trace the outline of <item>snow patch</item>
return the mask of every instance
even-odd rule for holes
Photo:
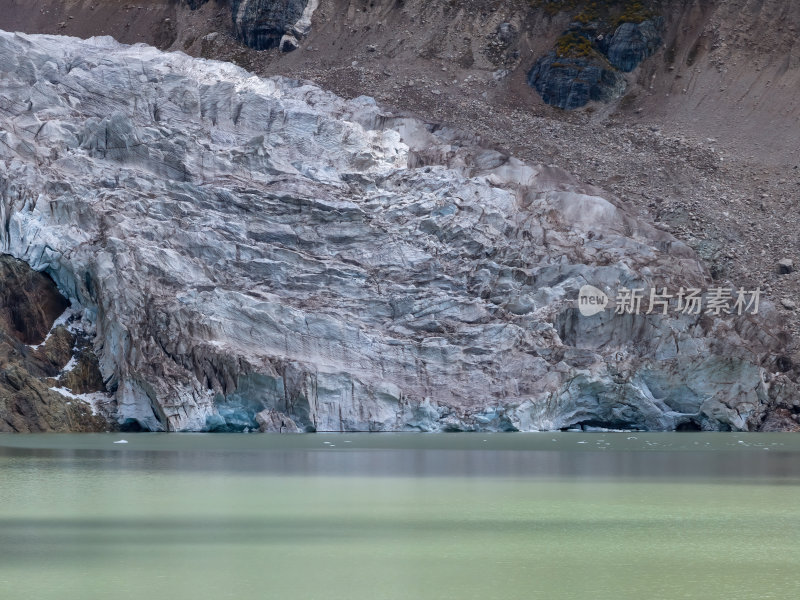
[[[74,325],[72,323],[68,324],[72,318],[73,322],[75,318],[79,313],[72,307],[68,307],[54,322],[45,338],[41,343],[34,345],[28,345],[31,349],[35,350],[45,345],[57,327],[64,325],[67,325],[68,330],[75,332],[70,328]]]
[[[67,388],[54,386],[49,388],[50,390],[54,391],[67,398],[80,401],[88,404],[91,408],[93,415],[100,415],[99,406],[100,405],[105,403],[112,399],[112,396],[103,392],[96,392],[80,394],[75,394]]]
[[[70,372],[78,365],[78,360],[74,354],[70,359],[68,363],[64,366],[60,373],[62,374]]]

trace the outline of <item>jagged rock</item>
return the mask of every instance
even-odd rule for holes
[[[777,409],[769,414],[761,426],[760,431],[765,432],[800,432],[800,425],[793,418],[794,415],[787,409]]]
[[[69,301],[59,293],[49,276],[31,270],[27,264],[10,256],[2,255],[0,259],[0,320],[0,326],[25,344],[37,344],[43,341],[56,318],[63,313],[69,305]]]
[[[107,430],[111,425],[101,416],[95,415],[91,406],[80,399],[73,401],[50,389],[52,380],[71,359],[75,335],[62,326],[53,327],[54,322],[69,303],[58,291],[52,279],[45,274],[36,272],[23,262],[8,256],[0,256],[0,432],[97,431]]]
[[[73,350],[76,336],[62,325],[54,327],[44,342],[34,351],[34,355],[41,360],[52,366],[52,370],[47,371],[49,376],[54,376],[64,368],[73,356]]]
[[[255,418],[259,426],[259,431],[264,432],[289,433],[301,433],[302,431],[291,418],[284,414],[273,410],[265,410],[258,413]]]
[[[599,59],[587,58],[559,57],[555,51],[552,51],[536,62],[528,75],[528,83],[538,91],[545,102],[563,109],[570,110],[584,106],[590,101],[607,101],[620,96],[624,93],[626,86],[625,78]]]
[[[387,113],[366,97],[346,101],[309,84],[280,78],[260,79],[233,65],[96,38],[90,40],[0,33],[0,163],[0,248],[51,276],[91,331],[103,381],[116,398],[116,420],[126,428],[233,431],[258,428],[257,414],[276,410],[304,430],[537,430],[569,427],[747,429],[759,427],[770,387],[769,366],[784,350],[774,307],[763,301],[760,315],[614,315],[610,310],[586,319],[575,307],[578,290],[588,282],[612,296],[620,287],[703,287],[712,281],[693,250],[629,212],[623,203],[553,167],[533,165],[475,146],[452,131]]]
[[[63,373],[59,381],[61,386],[68,389],[74,394],[88,394],[98,392],[107,392],[99,368],[99,362],[92,348],[90,347],[83,347],[78,351],[74,357],[70,357],[75,361]]]
[[[794,265],[792,259],[781,259],[778,263],[778,273],[782,275],[791,274],[794,270]]]
[[[254,49],[267,49],[281,46],[282,51],[292,49],[291,37],[306,36],[311,25],[311,17],[320,0],[232,0],[231,4],[234,32],[238,39]]]
[[[86,432],[107,430],[110,426],[102,417],[93,415],[91,407],[87,404],[79,401],[69,401],[63,396],[49,389],[46,382],[33,376],[25,369],[18,365],[7,366],[0,370],[0,432],[36,433],[41,432]]]
[[[661,43],[659,32],[663,21],[660,17],[654,20],[647,20],[640,23],[622,23],[616,30],[607,47],[607,55],[611,64],[623,72],[629,72],[636,68],[642,61],[650,56],[657,50]]]

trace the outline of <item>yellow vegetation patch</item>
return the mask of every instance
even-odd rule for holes
[[[560,37],[556,43],[556,52],[559,57],[565,57],[584,58],[593,56],[597,54],[591,43],[586,37],[574,32],[568,32]]]

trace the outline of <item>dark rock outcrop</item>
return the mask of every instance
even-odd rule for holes
[[[608,101],[623,94],[626,86],[624,77],[598,59],[584,58],[560,57],[552,50],[549,54],[539,59],[529,73],[527,82],[538,91],[545,102],[566,110],[574,109],[585,105],[590,101]]]
[[[642,61],[652,55],[661,43],[659,32],[662,20],[658,19],[649,20],[639,23],[624,23],[619,26],[608,44],[607,56],[612,65],[623,72],[629,72],[636,68]]]
[[[279,47],[284,36],[299,33],[294,31],[297,24],[303,15],[309,0],[232,0],[231,4],[234,34],[246,45],[256,49],[267,49]]]
[[[70,303],[57,290],[52,280],[47,275],[33,271],[26,263],[9,256],[0,256],[0,327],[25,344],[37,344],[45,338],[56,318],[64,312]]]
[[[529,73],[528,81],[540,94],[546,103],[568,110],[582,107],[590,101],[610,101],[624,94],[626,83],[622,73],[633,71],[642,61],[655,53],[662,41],[660,32],[663,28],[663,17],[655,17],[637,22],[623,22],[614,29],[609,15],[597,20],[576,19],[558,39],[554,50],[539,59]]]

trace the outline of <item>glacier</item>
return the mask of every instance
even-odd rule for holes
[[[709,272],[690,248],[601,189],[583,184],[555,166],[526,164],[449,128],[388,111],[366,96],[346,100],[306,82],[277,77],[261,79],[238,67],[102,37],[87,39],[0,32],[0,250],[50,275],[89,328],[105,384],[115,400],[113,419],[155,431],[232,431],[287,426],[296,431],[537,431],[581,426],[668,430],[689,426],[707,430],[757,429],[769,400],[775,360],[786,340],[775,332],[775,310],[765,301],[759,315],[618,315],[610,311],[583,318],[576,309],[577,290],[588,283],[612,295],[620,287],[709,287]]]

